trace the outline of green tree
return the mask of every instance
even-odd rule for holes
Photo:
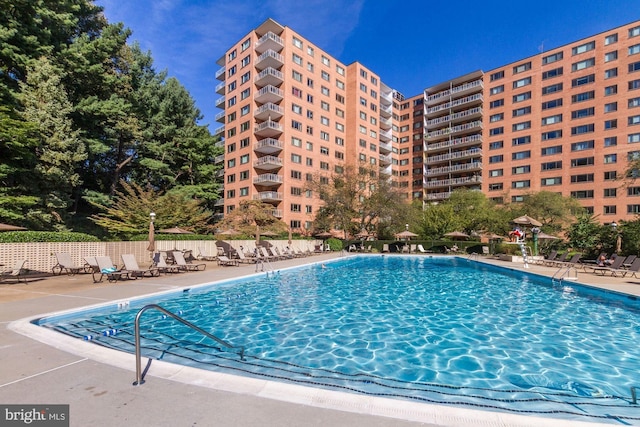
[[[593,252],[595,248],[597,248],[600,242],[600,232],[602,231],[601,226],[593,215],[581,214],[578,217],[576,222],[570,225],[567,234],[571,247],[583,252]]]
[[[513,218],[523,215],[528,215],[540,221],[548,232],[557,233],[565,229],[571,223],[575,220],[576,215],[581,214],[584,210],[576,199],[563,196],[555,192],[545,191],[528,194],[525,198],[523,202],[516,204],[511,204]]]
[[[109,235],[127,239],[132,235],[146,232],[148,229],[151,212],[156,212],[155,229],[169,228],[177,226],[190,230],[201,232],[211,229],[208,224],[212,214],[201,206],[199,201],[192,199],[186,199],[174,194],[162,194],[150,189],[145,190],[137,184],[121,182],[122,191],[117,191],[110,204],[95,204],[95,206],[103,212],[91,216],[93,222],[104,229]]]
[[[239,206],[230,213],[224,217],[224,219],[217,224],[217,229],[233,229],[245,236],[249,236],[254,235],[257,231],[262,232],[266,231],[279,234],[287,231],[286,224],[273,215],[273,205],[256,200],[246,200],[239,203]]]
[[[73,124],[69,117],[72,110],[61,82],[60,70],[54,67],[46,57],[38,59],[29,70],[26,83],[21,83],[21,98],[24,106],[23,117],[29,122],[33,123],[38,132],[38,143],[36,148],[37,162],[34,171],[36,175],[33,180],[34,193],[40,196],[39,210],[31,210],[28,215],[32,222],[39,222],[39,228],[47,228],[56,223],[61,224],[67,215],[67,209],[71,206],[74,191],[81,183],[77,170],[86,158],[86,154],[79,138],[79,132],[73,128]]]

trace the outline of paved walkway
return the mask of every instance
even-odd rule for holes
[[[246,392],[247,388],[231,386],[182,370],[168,374],[154,365],[148,374],[146,385],[135,387],[131,385],[135,377],[133,356],[124,354],[123,361],[101,361],[101,347],[91,353],[70,351],[66,337],[48,344],[16,332],[18,320],[46,313],[62,311],[93,304],[125,299],[254,273],[255,266],[220,267],[209,261],[205,271],[123,282],[94,284],[90,275],[60,276],[31,280],[28,284],[0,283],[0,404],[69,404],[71,426],[170,426],[367,426],[394,426],[533,425],[540,426],[579,425],[596,425],[592,423],[569,423],[557,420],[538,419],[439,406],[366,398],[331,392],[313,391],[292,387],[264,385],[254,393]],[[640,279],[602,277],[580,272],[579,282],[640,296]],[[277,262],[274,267],[283,268],[309,262],[320,262],[336,258],[340,254],[324,254],[311,257]],[[531,265],[528,271],[552,276],[555,269]],[[523,270],[523,265],[483,259],[488,262],[519,270]],[[89,345],[75,340],[76,346]]]

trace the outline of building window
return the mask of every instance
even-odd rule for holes
[[[531,153],[530,150],[526,150],[524,151],[512,153],[512,160],[520,160],[527,159],[531,157]]]
[[[503,169],[495,169],[489,171],[489,176],[493,178],[503,176]]]
[[[604,197],[607,198],[617,197],[617,189],[615,188],[606,188],[608,189],[604,189],[603,194]]]
[[[526,165],[522,166],[512,167],[512,175],[530,173],[530,165]]]
[[[518,123],[512,125],[512,131],[519,131],[523,130],[528,129],[531,127],[531,123],[530,121],[527,121]]]
[[[512,189],[516,189],[529,188],[530,186],[530,180],[522,180],[518,181],[513,181],[512,184]]]
[[[499,191],[503,189],[503,183],[492,183],[494,184],[489,184],[488,189],[490,191]]]
[[[553,69],[542,73],[542,80],[546,80],[547,79],[552,78],[563,75],[563,67]]]
[[[512,102],[514,103],[521,102],[527,100],[531,98],[531,93],[530,91],[519,94],[515,95],[514,94]]]
[[[491,101],[490,104],[490,108],[496,108],[504,105],[504,99],[498,99],[500,100]]]
[[[521,137],[512,139],[512,145],[515,146],[527,144],[531,142],[531,137],[529,136],[525,136]]]
[[[503,92],[504,90],[504,85],[500,85],[490,89],[490,95],[495,95]]]
[[[548,155],[561,154],[562,152],[562,146],[554,146],[552,147],[546,147],[541,149],[541,155],[544,156]]]
[[[571,167],[594,166],[594,157],[587,157],[585,158],[571,159]]]
[[[595,58],[590,58],[585,60],[577,62],[572,64],[572,71],[579,71],[588,68],[593,67],[595,64]]]
[[[572,103],[584,102],[585,101],[593,99],[595,96],[595,92],[593,91],[587,91],[589,92],[585,92],[577,94],[572,96]]]
[[[638,27],[630,28],[628,34],[629,34],[629,38],[635,37],[640,35],[640,26],[636,26]]]
[[[617,163],[617,154],[613,153],[615,154],[609,154],[604,156],[604,163],[607,164],[612,164]]]
[[[562,177],[553,177],[549,178],[542,178],[541,181],[541,186],[548,186],[561,185],[562,183]]]
[[[550,109],[562,106],[563,102],[562,98],[561,98],[542,103],[542,110]]]
[[[489,157],[489,163],[498,163],[503,162],[503,155],[495,155]]]
[[[603,206],[603,214],[607,215],[611,215],[616,214],[616,206],[614,205],[605,205],[607,206]]]
[[[613,85],[611,86],[605,87],[604,94],[605,96],[609,96],[617,93],[617,85]]]
[[[590,107],[588,108],[572,111],[572,119],[578,119],[587,117],[592,116],[595,114],[595,109],[594,107]]]
[[[527,62],[513,67],[513,74],[517,74],[531,69],[531,62]]]
[[[590,141],[585,141],[573,143],[571,145],[571,151],[582,151],[595,148],[594,147],[594,140],[588,140]]]
[[[542,58],[542,64],[544,65],[559,61],[563,59],[563,52],[559,52],[549,55],[548,55]]]
[[[547,86],[542,88],[542,95],[546,95],[562,91],[563,87],[563,83],[558,83],[553,85]]]
[[[613,68],[611,69],[605,70],[604,77],[606,79],[617,77],[618,73],[618,69],[617,68]]]
[[[562,122],[562,114],[558,114],[556,115],[550,116],[542,118],[542,126],[544,126]]]
[[[579,77],[572,80],[572,87],[575,87],[595,82],[595,74],[590,74],[588,75]]]
[[[581,199],[592,199],[594,196],[594,191],[592,190],[581,190],[579,191],[572,191],[570,194],[572,198]]]
[[[630,64],[629,63],[628,69],[629,73],[635,72],[640,70],[640,61]]]
[[[525,107],[523,107],[513,110],[512,115],[513,117],[517,117],[526,115],[531,113],[531,107],[529,106]]]
[[[592,50],[595,49],[595,41],[591,41],[572,48],[572,55],[576,55],[584,53]]]
[[[542,133],[541,138],[543,141],[556,139],[561,138],[562,138],[562,130],[553,130],[555,131],[551,131]]]
[[[617,137],[615,136],[611,137],[608,137],[604,138],[604,147],[608,147],[617,146]]]
[[[606,45],[609,45],[617,42],[618,41],[618,37],[617,33],[615,34],[610,35],[606,37],[605,36],[605,40],[604,44]]]
[[[617,111],[617,102],[611,102],[613,103],[608,103],[604,105],[604,112],[606,113],[613,112]]]
[[[604,174],[604,180],[607,181],[615,181],[617,178],[617,171],[605,171]]]
[[[562,161],[555,161],[551,162],[541,163],[541,170],[544,171],[551,170],[562,169]]]
[[[588,173],[586,174],[572,175],[571,178],[571,183],[575,183],[592,182],[594,181],[594,174],[592,173]]]
[[[604,58],[605,62],[609,62],[617,59],[618,57],[617,51],[613,51],[605,54]]]
[[[513,82],[513,89],[515,89],[523,87],[531,84],[532,80],[532,78],[530,77],[525,77],[527,78],[520,79]]]
[[[503,141],[496,141],[494,142],[490,142],[489,145],[489,149],[491,150],[503,148]]]
[[[604,128],[605,130],[616,129],[617,127],[617,119],[614,119],[610,120],[606,120],[604,123]]]
[[[496,135],[503,134],[504,132],[504,128],[502,127],[497,127],[489,130],[489,135],[493,136]]]
[[[498,80],[504,78],[504,71],[499,71],[490,75],[490,81],[493,81]]]
[[[595,128],[594,124],[586,124],[584,125],[576,126],[571,128],[571,135],[577,135],[581,134],[594,132]]]

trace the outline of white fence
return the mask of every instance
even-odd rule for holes
[[[121,254],[134,254],[141,267],[151,263],[152,254],[147,249],[148,241],[126,242],[47,242],[25,243],[0,243],[0,261],[1,269],[6,269],[13,266],[17,260],[24,259],[28,260],[25,268],[33,271],[46,272],[51,272],[52,267],[57,263],[56,253],[69,253],[75,265],[84,265],[84,257],[106,255],[110,256],[114,263],[121,265]],[[205,240],[191,241],[179,240],[175,241],[167,240],[155,241],[155,252],[175,249],[191,250],[194,256],[198,256],[201,250],[209,255],[217,255],[217,246],[225,247],[228,245],[238,251],[242,246],[246,251],[255,247],[255,240],[235,240],[223,241]],[[291,246],[304,251],[308,249],[313,251],[314,246],[322,242],[311,240],[293,240]],[[284,247],[288,245],[288,240],[269,240],[264,242]]]

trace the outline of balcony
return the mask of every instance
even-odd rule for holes
[[[213,145],[217,148],[224,148],[225,145],[224,140],[220,140]]]
[[[215,101],[215,106],[218,108],[223,108],[224,110],[225,104],[225,97],[223,96],[219,98]]]
[[[283,164],[283,160],[277,157],[268,155],[268,156],[261,157],[255,160],[253,164],[255,168],[266,170],[273,170],[281,168]]]
[[[219,155],[215,157],[214,162],[216,164],[224,163],[224,153],[223,155]]]
[[[253,200],[258,200],[266,202],[278,202],[283,200],[283,193],[270,191],[266,191],[268,192],[259,192],[258,194],[254,194],[253,196]]]
[[[449,99],[454,96],[459,97],[471,92],[476,91],[481,91],[483,87],[483,83],[482,80],[476,80],[442,91],[436,93],[428,96],[426,100],[427,105],[433,105],[437,103],[443,102]]]
[[[476,175],[476,176],[465,177],[430,181],[425,182],[424,187],[428,189],[441,187],[462,186],[472,184],[481,184],[482,180],[481,176]]]
[[[426,176],[434,176],[447,174],[452,173],[468,172],[473,171],[478,171],[482,170],[482,162],[469,162],[471,163],[466,163],[449,166],[445,167],[433,168],[428,168],[425,173]]]
[[[385,176],[389,178],[392,176],[392,166],[390,165],[387,166],[379,168],[379,174]]]
[[[226,67],[224,66],[218,70],[215,74],[215,78],[218,80],[225,80],[226,72]]]
[[[482,150],[478,147],[474,147],[468,150],[456,151],[438,155],[426,157],[426,164],[434,164],[448,161],[453,160],[458,160],[468,158],[478,157],[482,155]]]
[[[272,102],[270,103],[275,103],[279,102],[283,99],[284,95],[283,91],[278,88],[271,85],[267,85],[258,91],[255,96],[255,101],[262,104]]]
[[[277,186],[283,183],[283,177],[276,174],[269,173],[267,174],[262,174],[254,177],[253,182],[255,185],[266,186]]]
[[[390,118],[386,118],[381,116],[379,121],[380,125],[380,128],[384,130],[388,130],[392,128],[392,122]]]
[[[483,128],[482,121],[476,121],[468,123],[452,127],[449,127],[431,132],[427,132],[427,140],[436,140],[442,138],[448,137],[450,135],[458,134],[468,132],[479,131]]]
[[[258,153],[271,154],[279,152],[283,149],[283,143],[277,139],[271,138],[266,138],[258,141],[254,146],[254,151]]]
[[[256,52],[261,54],[268,50],[272,50],[278,52],[282,50],[284,46],[284,42],[282,38],[272,32],[268,32],[261,37],[256,43],[255,48]]]
[[[476,108],[469,109],[445,116],[425,121],[425,126],[428,128],[439,127],[450,123],[454,123],[467,120],[476,119],[482,117],[482,107],[474,107]]]
[[[215,117],[215,121],[222,123],[225,123],[225,111],[220,111],[222,112],[217,113]]]
[[[381,104],[379,110],[380,108],[381,117],[390,118],[392,115],[392,107],[390,106],[385,106]]]
[[[426,116],[430,116],[451,109],[467,104],[481,104],[483,100],[483,94],[475,94],[462,98],[460,98],[446,103],[437,105],[426,109]]]
[[[466,137],[458,138],[451,140],[447,140],[442,142],[427,144],[424,151],[434,151],[447,150],[451,147],[459,148],[471,145],[481,144],[483,139],[482,135],[476,134],[478,135],[471,135]]]
[[[380,167],[384,167],[392,164],[392,159],[391,155],[384,155],[380,154],[379,157],[379,161]]]
[[[216,129],[215,130],[213,134],[216,136],[220,135],[220,136],[224,137],[225,126],[221,126]]]
[[[218,207],[220,206],[224,206],[224,199],[222,198],[220,198],[215,201],[214,206]]]
[[[221,169],[219,170],[215,173],[215,175],[218,179],[219,178],[223,177],[225,173],[225,170],[223,169]]]
[[[268,50],[261,54],[258,58],[256,62],[256,69],[263,70],[270,67],[275,69],[282,67],[284,63],[284,57],[278,53],[272,50]]]
[[[284,76],[282,72],[271,67],[268,67],[256,75],[254,79],[254,82],[257,86],[262,87],[269,85],[278,86],[284,82]]]
[[[270,102],[264,104],[257,108],[254,114],[254,117],[259,120],[275,119],[279,119],[284,113],[284,109],[278,105]]]
[[[278,135],[283,132],[282,126],[278,122],[267,120],[267,121],[257,124],[254,129],[254,133],[258,136],[265,137],[273,137]]]
[[[391,141],[392,137],[392,135],[391,130],[383,130],[381,129],[379,133],[379,140],[383,142],[387,142]]]
[[[379,150],[381,154],[387,154],[391,152],[392,150],[392,145],[388,143],[380,141],[379,144]]]
[[[426,199],[432,201],[449,199],[451,195],[451,192],[440,192],[436,193],[429,193],[426,195]]]
[[[215,91],[216,93],[221,95],[225,95],[226,83],[227,82],[222,82],[217,85],[216,84]]]
[[[277,218],[282,218],[283,216],[283,210],[279,209],[276,209],[272,210],[272,215]]]

